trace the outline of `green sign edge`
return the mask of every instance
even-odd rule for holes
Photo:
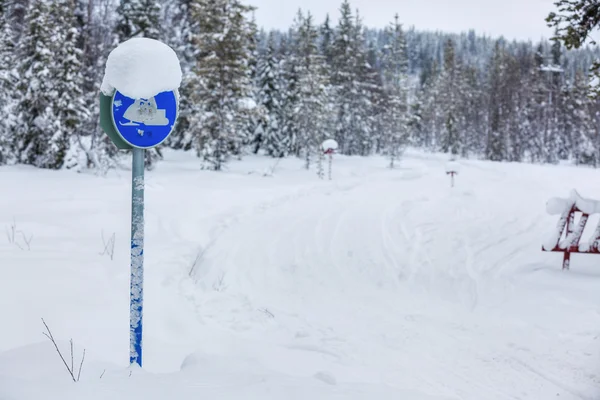
[[[106,96],[101,91],[100,96],[100,125],[104,131],[109,137],[112,142],[116,145],[116,147],[122,150],[129,150],[134,148],[123,140],[121,136],[116,129],[114,125],[112,114],[112,103],[114,95],[112,96]]]

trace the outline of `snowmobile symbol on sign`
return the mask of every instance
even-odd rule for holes
[[[163,142],[169,135],[173,129],[177,118],[177,98],[173,91],[162,92],[148,99],[133,99],[125,96],[116,90],[112,102],[112,115],[115,127],[119,135],[128,144],[137,148],[151,148],[156,146]]]

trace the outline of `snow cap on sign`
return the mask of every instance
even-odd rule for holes
[[[335,140],[331,139],[328,139],[324,141],[322,145],[322,149],[326,151],[331,150],[337,150],[338,148],[338,144]]]
[[[105,95],[110,96],[117,90],[127,97],[138,99],[148,99],[162,92],[177,90],[181,84],[182,73],[179,61],[174,51],[167,45],[157,40],[146,38],[132,38],[122,43],[110,53],[107,60],[104,78],[102,83],[101,90]]]
[[[449,161],[446,165],[446,172],[459,172],[460,168],[460,164],[458,162],[454,161]]]

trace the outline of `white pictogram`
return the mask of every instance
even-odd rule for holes
[[[138,126],[141,124],[148,126],[165,126],[170,123],[166,117],[166,110],[157,108],[156,99],[153,97],[149,99],[136,99],[134,103],[125,111],[123,118],[130,121],[126,123],[119,122],[122,126]]]

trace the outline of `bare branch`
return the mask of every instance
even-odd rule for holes
[[[84,348],[81,362],[79,368],[77,379],[78,383],[79,382],[82,369],[82,367],[84,362],[86,351]]]
[[[73,349],[73,341],[71,337],[70,341],[70,345],[71,361],[71,371],[74,371],[74,366]]]
[[[102,229],[101,234],[102,240],[104,248],[103,253],[102,251],[101,255],[109,255],[111,259],[111,262],[114,258],[114,256],[115,238],[116,234],[114,232],[108,240],[105,239],[103,230]]]
[[[31,250],[30,246],[31,240],[32,242],[33,235],[31,235],[28,239],[23,231],[18,231],[21,233],[23,240],[27,246],[28,250]]]
[[[50,330],[50,329],[42,317],[42,321],[47,330],[47,334],[43,332],[44,335],[50,339],[64,364],[72,378],[74,382],[77,382],[73,373],[69,366],[65,360]]]

